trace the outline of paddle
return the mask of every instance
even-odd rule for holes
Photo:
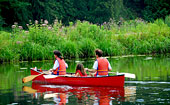
[[[24,83],[28,82],[39,76],[43,74],[48,74],[46,73],[50,71],[51,70],[47,71],[43,73],[36,75],[31,75],[23,78],[22,81]]]
[[[128,78],[136,78],[135,74],[129,73],[124,73],[112,72],[107,72],[109,73],[113,73],[119,75],[123,75]]]
[[[23,86],[22,90],[29,93],[36,93],[38,91],[30,87],[24,86]]]
[[[136,77],[135,74],[129,73],[124,73],[112,72],[107,72],[110,73],[118,75],[123,75],[128,78],[135,78]],[[91,69],[86,70],[89,72],[93,72],[93,74],[95,70]]]

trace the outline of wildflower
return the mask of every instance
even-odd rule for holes
[[[35,24],[38,24],[38,20],[35,20]]]
[[[25,31],[25,33],[29,33],[29,31]]]
[[[43,23],[48,24],[48,21],[46,20],[43,21],[45,22]]]
[[[19,29],[23,29],[23,27],[22,26],[18,26]]]
[[[47,26],[45,25],[47,24],[42,24],[43,27]]]
[[[54,24],[57,24],[58,22],[58,20],[56,18],[54,21]]]
[[[102,23],[105,24],[106,24],[106,22]]]
[[[18,23],[16,22],[14,22],[14,25],[18,25]]]
[[[16,44],[22,44],[24,42],[20,41],[17,41]]]
[[[13,30],[15,27],[16,29],[16,25],[12,25]]]
[[[51,30],[53,28],[50,26],[49,25],[48,30]]]
[[[27,28],[29,25],[30,24],[26,24]]]

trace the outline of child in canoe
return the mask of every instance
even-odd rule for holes
[[[76,69],[76,71],[75,76],[78,77],[87,77],[86,71],[83,65],[84,64],[77,64]]]

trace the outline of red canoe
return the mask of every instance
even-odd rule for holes
[[[40,76],[36,77],[37,78],[33,79],[33,82],[38,82],[50,84],[61,85],[79,86],[101,86],[122,87],[124,86],[124,75],[109,76],[105,77],[72,77],[64,76],[48,75],[44,74],[40,75],[39,74],[43,73],[42,72],[36,71],[33,69],[31,69],[31,75],[38,75]]]

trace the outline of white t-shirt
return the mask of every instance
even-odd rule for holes
[[[97,60],[94,62],[93,69],[97,70],[98,66],[98,61]],[[108,69],[112,69],[109,62],[108,61],[109,65]]]
[[[58,60],[55,60],[54,67],[53,65],[53,70],[57,69],[59,66],[59,64]],[[68,68],[68,64],[66,63],[65,62],[66,68]]]

